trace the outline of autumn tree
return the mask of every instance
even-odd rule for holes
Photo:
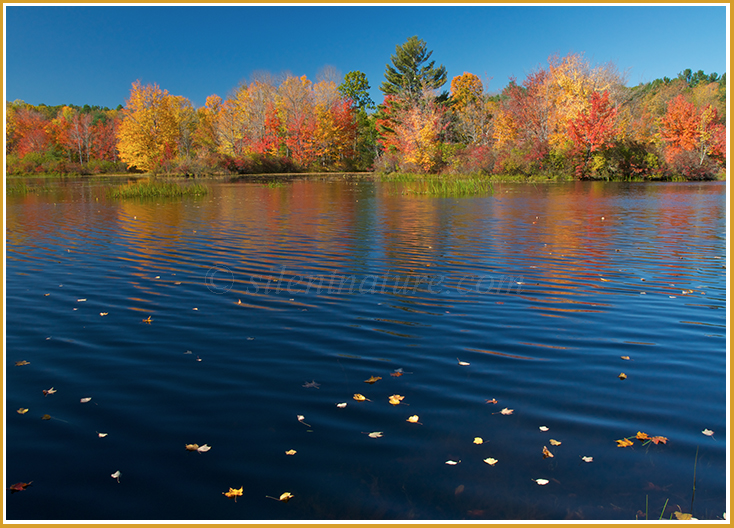
[[[612,146],[617,132],[616,127],[616,119],[617,113],[616,108],[609,102],[609,95],[606,91],[601,94],[594,92],[590,95],[589,108],[584,110],[571,121],[569,128],[569,136],[573,144],[573,152],[579,159],[576,170],[577,176],[582,177],[588,174],[590,162],[593,154],[601,151]]]
[[[141,170],[155,173],[165,161],[175,158],[180,137],[180,129],[173,97],[156,84],[143,86],[139,80],[132,84],[130,96],[123,111],[123,116],[118,131],[118,148],[121,160],[127,163],[129,167],[136,167]]]

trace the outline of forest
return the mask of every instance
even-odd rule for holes
[[[131,172],[187,176],[297,172],[372,171],[382,173],[457,174],[588,179],[722,179],[726,166],[726,75],[686,69],[679,75],[629,87],[614,63],[592,64],[580,53],[554,55],[520,82],[511,78],[504,88],[492,94],[477,75],[466,72],[448,81],[446,68],[432,61],[426,42],[414,36],[395,48],[380,88],[385,98],[378,106],[370,99],[367,75],[353,70],[342,77],[329,69],[314,82],[305,76],[260,74],[234,88],[225,98],[211,94],[198,109],[185,97],[171,94],[156,84],[133,83],[126,105],[112,109],[86,105],[36,106],[18,100],[6,103],[6,175],[43,174],[90,174]]]

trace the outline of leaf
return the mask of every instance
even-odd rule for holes
[[[418,415],[412,415],[405,421],[407,421],[411,423],[416,423],[420,424]]]
[[[403,396],[395,394],[389,397],[389,403],[393,405],[399,405],[404,398],[404,396]]]
[[[152,321],[152,316],[150,316],[146,319],[143,319],[142,322],[150,324],[153,320]]]
[[[646,433],[638,431],[636,435],[636,439],[639,440],[645,440],[649,439],[649,437]]]
[[[490,457],[490,458],[483,459],[484,462],[491,466],[495,465],[498,461],[499,460]]]
[[[341,402],[343,403],[338,403],[335,405],[339,408],[344,408],[348,405],[347,404],[346,402]]]
[[[550,429],[546,426],[539,426],[539,430],[543,432],[545,432],[549,430]]]
[[[56,392],[57,392],[53,387],[47,390],[43,390],[44,397],[45,396],[49,394],[52,394]]]
[[[196,451],[199,449],[199,445],[197,444],[185,444],[185,449],[189,451]]]
[[[562,442],[558,441],[554,439],[550,439],[549,442],[552,446],[556,446],[561,445]]]
[[[497,400],[495,399],[489,399],[485,400],[485,403],[490,404],[496,404],[497,402]]]
[[[121,473],[119,470],[112,474],[111,473],[111,477],[117,479],[118,483],[120,483],[120,479]]]
[[[12,493],[25,490],[27,487],[31,485],[33,481],[30,481],[26,483],[22,482],[18,482],[12,485],[8,488],[11,492]]]
[[[200,453],[203,453],[209,451],[211,448],[211,446],[205,444],[201,446],[196,450]]]
[[[506,415],[510,415],[512,414],[514,410],[512,409],[505,408],[500,411],[500,414]]]
[[[83,299],[78,299],[77,302],[85,302],[88,300],[85,298]]]
[[[294,497],[294,495],[289,492],[284,492],[284,493],[280,495],[279,500],[287,503],[290,499]]]
[[[619,379],[623,380],[627,378],[627,375],[624,373],[620,373],[618,377],[619,377]]]
[[[483,440],[481,437],[475,437],[473,441],[474,444],[483,444],[484,441]]]
[[[445,464],[450,465],[456,465],[462,461],[458,460],[460,461],[448,460],[445,463]]]
[[[581,456],[581,458],[584,462],[589,463],[593,461],[593,457],[589,456]]]
[[[549,482],[548,480],[544,479],[540,478],[542,479],[531,479],[533,480],[539,485],[543,486],[548,484]]]
[[[459,365],[464,366],[468,366],[471,364],[468,362],[462,361],[457,358],[458,364]]]
[[[657,445],[657,444],[661,443],[666,444],[668,440],[666,437],[660,436],[654,436],[649,438],[649,440]]]
[[[110,313],[106,312],[100,312],[100,316],[106,316]]]
[[[297,417],[298,421],[309,427],[311,427],[311,425],[304,422],[305,417],[302,415],[297,415]]]
[[[357,401],[371,401],[361,394],[357,393],[358,394],[354,394],[353,399]]]
[[[98,436],[99,438],[103,438],[107,436],[109,434],[107,433],[98,432]]]
[[[228,492],[221,492],[228,498],[234,498],[235,503],[237,498],[237,497],[243,495],[243,487],[236,489],[230,487]]]
[[[383,436],[383,432],[372,432],[367,435],[371,438],[379,438]]]
[[[23,361],[17,361],[15,362],[15,366],[21,366],[28,365],[31,363],[25,360],[21,360]]]
[[[291,449],[285,452],[286,455],[290,455],[291,456],[296,454],[298,452],[295,450]]]
[[[80,403],[86,403],[90,401],[91,401],[92,398],[90,397],[80,398]]]
[[[693,518],[691,513],[685,513],[678,511],[674,511],[673,513],[678,520],[692,520]]]
[[[389,376],[395,377],[399,377],[403,375],[403,372],[394,372],[389,374],[391,375]]]
[[[618,447],[626,447],[634,444],[633,442],[626,438],[620,440],[616,440]]]
[[[318,389],[320,385],[320,383],[318,383],[313,380],[311,382],[307,382],[302,385],[302,387],[307,388],[316,388]]]
[[[544,460],[546,458],[554,457],[554,455],[548,450],[546,446],[544,446],[542,452]]]
[[[48,414],[45,414],[42,416],[42,420],[50,420],[51,418],[52,417]]]
[[[27,413],[30,410],[27,408],[19,408],[17,411],[17,413],[22,415],[23,414]]]
[[[381,377],[377,376],[372,376],[368,379],[363,381],[369,384],[373,384],[378,381],[382,379]]]
[[[714,435],[714,431],[708,429],[704,429],[702,432],[702,434],[709,436],[713,436]]]
[[[628,356],[621,356],[620,355],[621,359],[626,360],[630,360],[630,357]]]

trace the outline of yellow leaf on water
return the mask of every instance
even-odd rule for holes
[[[620,355],[621,359],[626,360],[630,360],[630,357],[628,356],[621,356]]]
[[[18,414],[24,414],[28,412],[30,410],[27,408],[19,408],[17,411]]]
[[[393,405],[399,405],[404,398],[405,397],[397,394],[394,394],[389,397],[389,403]]]
[[[42,420],[50,420],[51,418],[51,416],[47,414],[45,414],[42,416]]]
[[[283,502],[287,502],[292,498],[295,496],[289,492],[284,492],[284,493],[280,495],[279,500]]]
[[[500,413],[504,415],[510,415],[512,414],[514,410],[513,409],[505,408],[501,410]]]
[[[458,364],[462,366],[468,366],[471,364],[468,362],[462,361],[457,358]]]
[[[383,436],[383,432],[372,432],[367,435],[371,438],[379,438]]]
[[[558,441],[554,439],[550,439],[549,442],[552,446],[556,446],[561,445],[562,442]]]
[[[546,446],[544,446],[542,452],[544,460],[545,458],[554,457],[554,455],[548,450]]]
[[[197,444],[185,444],[185,449],[189,451],[196,451],[199,449],[199,445]]]
[[[154,320],[152,320],[152,316],[150,316],[146,319],[144,319],[141,321],[149,324]]]
[[[407,421],[411,423],[421,423],[417,420],[419,420],[419,416],[417,415],[413,415],[408,418]]]
[[[294,455],[298,452],[295,450],[291,449],[287,451],[285,451],[286,456],[287,455]]]
[[[358,394],[354,394],[353,399],[357,401],[371,401],[361,394],[357,393]]]
[[[236,489],[230,487],[228,492],[222,492],[226,497],[230,498],[234,498],[234,499],[236,503],[236,498],[243,495],[243,487]]]
[[[475,437],[473,441],[474,444],[483,444],[483,439],[480,437]]]
[[[381,377],[377,376],[372,376],[368,379],[363,381],[369,384],[373,384],[378,381],[382,379]]]
[[[21,360],[23,361],[17,361],[15,362],[15,366],[21,366],[28,365],[31,363],[25,360]]]
[[[498,462],[498,460],[490,457],[483,460],[483,461],[489,465],[493,466],[494,465]]]
[[[675,516],[678,520],[692,520],[692,514],[690,513],[685,513],[678,511],[674,511],[676,512],[673,512]]]
[[[625,439],[616,440],[618,447],[626,447],[634,444],[633,442],[628,439],[624,438]]]
[[[618,377],[619,377],[619,379],[623,380],[627,378],[627,375],[624,373],[620,373]]]
[[[639,440],[645,440],[649,439],[649,437],[646,433],[638,431],[636,435],[636,439]]]

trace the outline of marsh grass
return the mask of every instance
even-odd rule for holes
[[[488,195],[493,193],[492,183],[488,177],[479,175],[447,175],[427,174],[396,173],[385,175],[380,175],[380,181],[395,184],[394,192],[402,194],[413,194],[446,197]]]
[[[51,192],[52,189],[50,187],[43,185],[42,186],[36,185],[29,185],[24,182],[16,182],[12,183],[6,182],[6,186],[5,193],[15,195],[24,195],[42,193],[47,192]]]
[[[131,183],[108,189],[108,196],[112,198],[122,199],[131,198],[152,198],[169,197],[198,196],[208,194],[209,190],[207,186],[199,184],[182,184],[171,182],[148,181],[144,182]]]

